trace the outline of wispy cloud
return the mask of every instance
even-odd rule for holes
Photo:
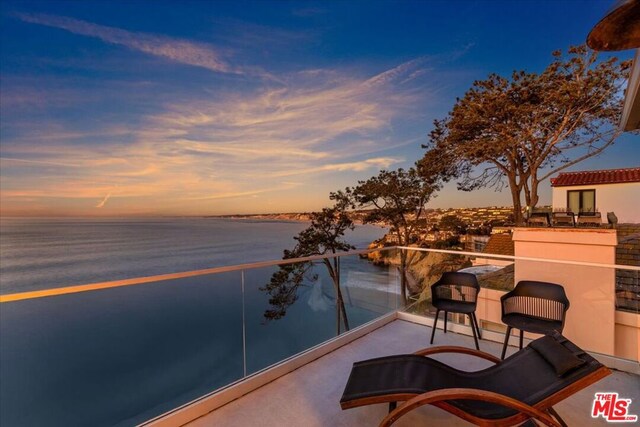
[[[13,162],[29,164],[38,165],[58,166],[63,167],[76,167],[79,166],[74,164],[63,162],[59,162],[40,160],[34,160],[17,158],[7,157],[0,157],[0,162]]]
[[[3,142],[3,185],[2,198],[19,207],[59,198],[73,201],[74,206],[84,199],[89,213],[105,206],[110,198],[117,194],[118,208],[124,211],[167,212],[197,213],[219,212],[224,209],[256,211],[256,199],[262,200],[261,206],[278,206],[282,209],[296,209],[294,202],[301,197],[313,198],[316,208],[325,203],[327,193],[305,194],[299,190],[326,181],[354,183],[357,179],[403,162],[403,157],[388,151],[414,142],[410,141],[392,141],[394,121],[411,113],[418,97],[427,98],[432,89],[426,83],[429,74],[424,59],[403,64],[373,76],[359,76],[338,70],[310,70],[285,76],[283,86],[211,97],[187,98],[162,105],[159,112],[140,117],[130,129],[119,123],[85,132],[68,125],[20,129],[19,135]],[[22,174],[29,162],[51,166],[34,175]],[[411,83],[419,80],[422,84],[419,94]],[[95,143],[96,135],[100,135],[100,143]]]
[[[323,9],[316,7],[304,7],[302,8],[297,8],[292,10],[292,15],[300,17],[310,17],[327,14],[327,10]]]
[[[111,196],[112,193],[110,191],[96,206],[96,208],[103,208]]]
[[[364,82],[364,85],[369,86],[374,86],[387,85],[396,82],[406,82],[411,80],[424,73],[424,66],[428,59],[427,57],[421,57],[406,62],[372,77]]]
[[[106,26],[62,16],[41,14],[16,13],[17,17],[25,22],[58,28],[77,34],[100,39],[108,43],[125,46],[130,49],[181,63],[204,68],[217,72],[226,73],[243,74],[244,70],[231,66],[224,58],[220,51],[208,44],[144,33],[127,31],[119,28]]]
[[[372,158],[360,161],[329,164],[315,167],[303,168],[282,171],[273,174],[273,176],[284,177],[298,175],[309,175],[321,172],[335,172],[354,171],[358,172],[373,169],[385,169],[404,160],[400,158],[389,158],[383,157],[381,158]]]
[[[214,26],[220,30],[215,33],[216,40],[239,49],[250,49],[254,52],[264,51],[271,52],[284,51],[289,52],[293,49],[300,49],[319,38],[318,30],[307,28],[303,31],[298,29],[298,31],[244,21],[236,19],[220,17],[212,20]]]
[[[215,200],[224,199],[243,198],[250,197],[254,198],[261,194],[278,192],[285,190],[289,190],[300,186],[302,183],[289,182],[283,181],[278,186],[245,191],[238,191],[220,192],[197,197],[189,198],[192,200]]]

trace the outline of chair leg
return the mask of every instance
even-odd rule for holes
[[[553,407],[548,408],[548,412],[551,416],[557,420],[562,427],[568,427],[568,426],[558,413],[555,411]]]
[[[437,325],[439,313],[440,311],[441,310],[437,309],[436,314],[434,320],[434,324],[433,324],[431,337],[430,344],[433,344],[434,337]]]
[[[523,330],[520,330],[519,343],[519,348],[522,349],[523,347]]]
[[[472,313],[473,322],[475,326],[478,336],[479,339],[482,339],[481,333],[480,331],[478,322],[475,313]]]
[[[473,335],[474,340],[476,349],[480,351],[479,346],[475,325],[472,314],[468,314],[469,317],[472,329]]]
[[[511,326],[507,326],[507,330],[506,332],[505,339],[501,356],[501,359],[504,359],[505,357],[509,339],[511,332],[512,328]]]
[[[446,311],[444,311],[444,332],[446,335],[447,331],[447,322],[448,312]]]

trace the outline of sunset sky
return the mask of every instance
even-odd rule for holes
[[[0,3],[1,50],[0,207],[2,215],[183,215],[307,211],[328,205],[328,192],[356,184],[385,168],[410,167],[421,155],[434,119],[443,117],[474,81],[491,73],[508,74],[514,69],[541,70],[550,62],[552,51],[583,43],[590,29],[614,3],[609,1],[577,1],[315,2],[89,2],[4,2]],[[572,170],[639,166],[640,138],[625,134],[606,154],[578,165]],[[510,205],[509,192],[480,191],[460,194],[451,184],[430,205],[434,207]],[[551,202],[547,183],[542,187],[542,203]],[[633,52],[618,52],[617,56],[628,59]]]

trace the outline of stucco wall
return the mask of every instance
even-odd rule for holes
[[[602,214],[603,221],[606,222],[606,212],[615,212],[619,223],[640,223],[640,183],[623,183],[621,184],[591,185],[585,186],[571,186],[552,188],[553,192],[552,197],[552,205],[554,209],[567,207],[567,191],[592,189],[596,189],[596,207]]]
[[[615,324],[615,356],[630,360],[640,361],[640,314],[620,311],[616,311]]]
[[[615,354],[615,270],[610,268],[592,267],[517,260],[515,264],[515,281],[526,280],[534,280],[562,284],[571,303],[566,319],[564,334],[586,350],[611,355]],[[558,260],[608,264],[615,264],[616,231],[608,229],[555,229],[515,228],[513,236],[516,257],[548,258]]]
[[[640,314],[619,311],[615,311],[614,318],[614,351],[611,355],[625,359],[635,361],[640,361]],[[507,292],[482,288],[479,295],[476,314],[480,322],[487,321],[491,322],[497,325],[501,325],[501,306],[500,297]],[[526,333],[525,337],[532,339],[538,338],[539,335]],[[514,335],[510,341],[511,345],[517,345],[517,339]]]

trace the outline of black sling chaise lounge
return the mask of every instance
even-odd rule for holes
[[[400,355],[355,362],[340,402],[342,409],[380,403],[389,403],[390,412],[379,426],[389,426],[399,418],[415,408],[428,404],[436,406],[477,425],[496,426],[510,426],[532,419],[547,426],[566,426],[552,406],[611,373],[608,369],[557,332],[534,341],[528,346],[504,360],[483,352],[467,348],[450,346],[434,347],[419,351],[411,355]],[[475,372],[461,371],[429,357],[438,353],[462,353],[479,357],[496,363],[491,367]],[[396,402],[403,402],[396,408]]]

